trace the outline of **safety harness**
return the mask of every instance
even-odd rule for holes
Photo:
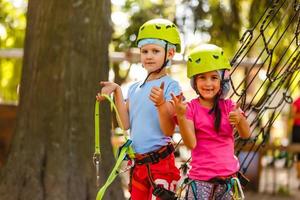
[[[171,143],[167,144],[169,145],[164,146],[158,150],[143,154],[134,154],[136,155],[134,161],[135,159],[135,163],[139,165],[154,163],[158,163],[161,160],[165,158],[170,155],[170,154],[174,152],[175,149]]]
[[[156,184],[155,184],[150,168],[150,164],[154,164],[159,162],[159,161],[164,159],[175,151],[174,147],[170,142],[168,145],[164,146],[158,150],[143,154],[136,154],[135,159],[135,164],[138,165],[146,165],[148,178],[150,183],[153,188],[153,195],[160,198],[162,200],[174,200],[178,199],[175,193],[175,192],[168,190],[163,187]],[[131,174],[131,185],[134,185],[139,188],[143,191],[145,186],[134,180],[134,179]]]
[[[242,188],[246,186],[246,185],[249,181],[244,175],[239,172],[237,172],[237,173],[231,176],[225,177],[216,177],[206,181],[209,184],[213,184],[213,187],[209,199],[214,199],[215,191],[218,185],[224,185],[226,186],[226,190],[224,194],[229,192],[232,191],[232,198],[235,200],[241,200],[245,199],[244,193]],[[180,189],[183,190],[186,186],[190,185],[195,200],[197,200],[197,186],[196,181],[188,178],[186,178],[183,183],[184,187]]]

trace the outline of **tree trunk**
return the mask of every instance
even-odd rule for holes
[[[28,7],[27,24],[20,99],[16,128],[11,149],[7,162],[0,172],[0,199],[11,200],[37,200],[44,199],[63,200],[68,199],[72,200],[95,199],[97,189],[95,185],[95,171],[92,162],[92,156],[94,149],[94,107],[96,91],[99,90],[98,81],[108,79],[108,45],[111,36],[110,17],[110,0],[67,1],[63,0],[42,1],[38,0],[29,0]],[[113,166],[114,160],[110,140],[110,114],[109,107],[106,103],[101,105],[101,146],[103,161],[101,165],[102,185]],[[124,198],[120,184],[115,183],[110,189],[104,199],[112,199],[116,200]]]

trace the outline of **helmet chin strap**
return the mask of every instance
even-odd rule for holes
[[[158,73],[157,74],[161,72],[163,68],[167,65],[168,62],[167,57],[167,49],[168,43],[165,44],[165,49],[164,62],[160,68],[156,70],[149,73],[148,74],[144,81],[143,82],[140,86],[141,87],[145,84],[150,75],[154,73]]]

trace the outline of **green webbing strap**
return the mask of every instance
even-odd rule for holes
[[[121,120],[120,116],[115,104],[112,99],[113,98],[111,98],[107,95],[106,94],[102,94],[102,96],[106,98],[110,103],[113,109],[116,114],[116,117],[119,124],[122,130],[124,131],[124,127]],[[130,158],[134,158],[134,152],[132,147],[130,146],[128,150],[128,154]],[[129,138],[125,135],[127,134],[124,134],[125,141],[129,140],[127,139]]]
[[[110,104],[115,112],[116,113],[116,117],[121,129],[124,131],[124,127],[120,118],[119,112],[118,112],[115,104],[112,99],[113,98],[111,98],[107,95],[106,94],[102,94],[102,96],[106,98],[110,103]],[[124,136],[127,141],[127,138],[125,134]]]
[[[230,181],[232,186],[233,186],[233,199],[236,200],[244,200],[245,198],[242,187],[238,178],[236,177],[232,177]]]
[[[119,174],[118,170],[127,153],[130,146],[132,142],[131,140],[127,140],[125,144],[121,147],[119,156],[113,169],[108,178],[106,182],[100,189],[97,195],[96,200],[102,200],[103,197],[105,192],[108,187],[113,181],[117,176]]]
[[[192,190],[195,200],[197,200],[197,186],[194,180],[191,182],[191,186]]]
[[[125,142],[120,149],[119,155],[117,159],[116,163],[113,169],[105,183],[100,189],[97,195],[96,200],[102,200],[104,194],[109,185],[110,185],[119,173],[119,168],[126,155],[129,155],[130,158],[134,158],[134,152],[131,146],[132,141],[128,139],[126,135],[124,133]],[[93,159],[96,167],[97,185],[98,186],[99,186],[100,178],[99,168],[101,151],[100,153],[100,122],[99,107],[99,103],[100,102],[96,101],[95,106],[95,151]],[[116,117],[121,128],[124,132],[124,127],[120,118],[119,114],[115,105],[112,99],[107,95],[101,95],[104,97],[109,101],[112,107],[116,114]]]
[[[95,123],[95,151],[93,156],[93,160],[96,170],[96,184],[98,188],[100,184],[100,161],[101,157],[100,146],[100,136],[99,138],[100,132],[99,134],[100,130],[99,113],[99,103],[100,102],[96,101],[95,106],[95,119],[94,117]]]

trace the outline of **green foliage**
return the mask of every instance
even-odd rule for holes
[[[171,1],[157,1],[154,4],[153,1],[147,0],[142,1],[140,0],[136,1],[130,0],[126,0],[124,5],[121,7],[121,11],[130,14],[129,21],[130,26],[129,26],[120,34],[114,32],[113,37],[112,43],[113,41],[114,50],[119,51],[123,51],[127,50],[132,47],[136,47],[135,41],[140,26],[145,22],[151,19],[156,18],[166,18],[174,22],[175,14],[175,7],[171,5],[175,2]]]
[[[21,74],[21,59],[9,60],[11,59],[2,59],[1,62],[0,74],[1,74],[0,90],[1,92],[0,94],[3,101],[8,102],[15,102],[18,98],[17,90],[20,82]]]
[[[26,26],[25,7],[21,6],[22,7],[15,7],[12,3],[12,1],[6,0],[0,0],[0,39],[0,47],[3,48],[19,48],[23,47],[24,34],[25,32],[24,31]]]
[[[22,48],[24,39],[26,23],[26,16],[25,18],[27,1],[0,0],[0,48],[3,49],[18,48]],[[0,101],[9,102],[14,102],[18,100],[17,89],[20,81],[22,61],[21,59],[8,59],[0,57]]]
[[[195,33],[207,33],[210,37],[209,42],[217,45],[222,47],[229,54],[234,52],[238,42],[240,35],[242,24],[242,1],[238,0],[218,1],[220,0],[199,0],[197,1],[183,0],[183,4],[193,12],[193,28]],[[190,17],[182,14],[181,19],[185,25],[189,21]]]

